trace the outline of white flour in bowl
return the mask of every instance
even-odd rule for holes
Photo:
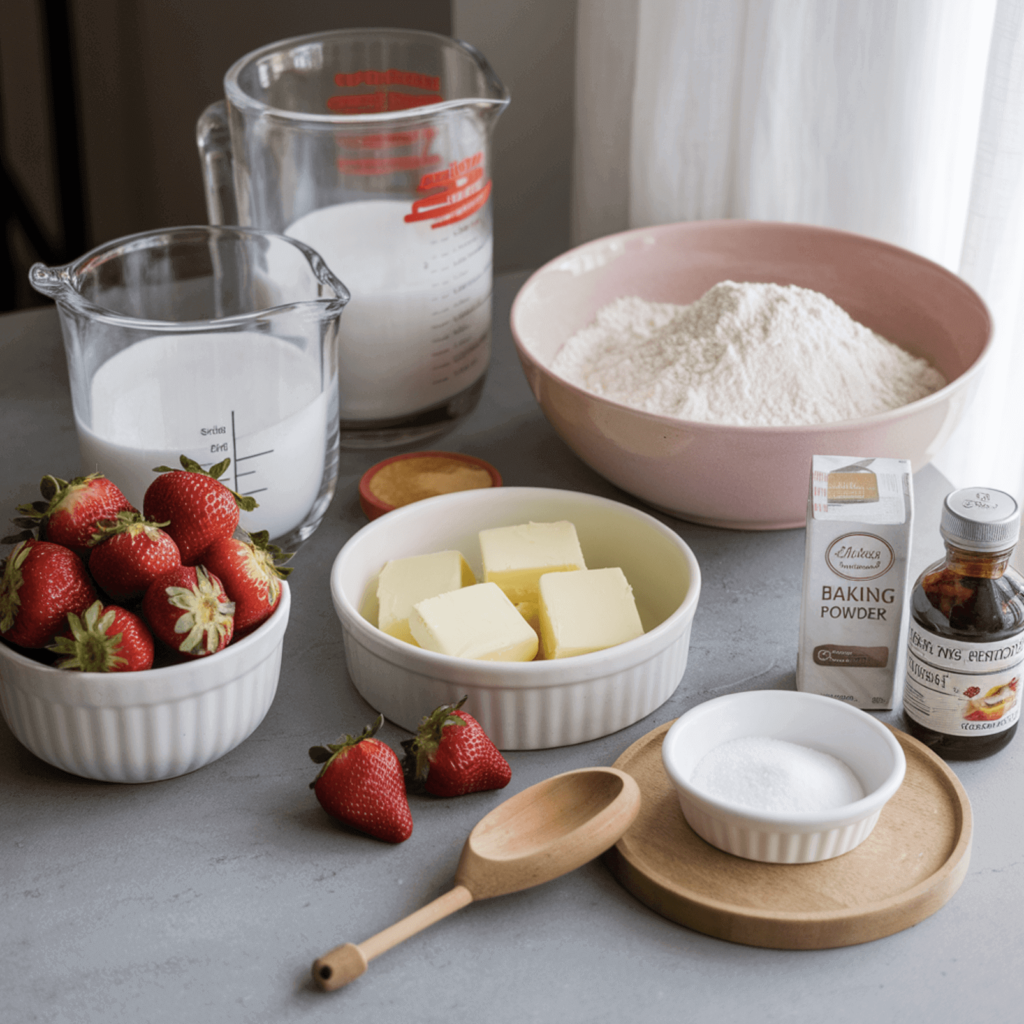
[[[593,324],[576,333],[557,353],[551,368],[556,374],[594,394],[649,412],[710,423],[755,426],[778,426],[820,424],[862,417],[901,407],[943,387],[948,382],[935,368],[860,324],[827,297],[815,291],[795,286],[725,281],[714,286],[696,302],[683,306],[623,296],[600,309]]]

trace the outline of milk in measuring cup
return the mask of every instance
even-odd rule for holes
[[[241,527],[250,532],[267,529],[272,539],[282,537],[301,524],[318,496],[323,478],[328,429],[338,412],[330,408],[334,385],[320,389],[320,363],[284,340],[249,331],[234,333],[170,334],[138,341],[101,365],[92,378],[90,392],[91,424],[76,422],[85,470],[99,471],[114,481],[139,510],[156,466],[180,467],[179,456],[184,453],[205,468],[230,457],[231,465],[221,480],[238,493],[252,495],[260,505],[254,512],[241,512]]]
[[[314,248],[353,294],[340,323],[340,358],[339,401],[342,420],[381,420],[440,405],[473,384],[485,371],[489,360],[492,276],[492,241],[486,214],[482,212],[451,224],[434,227],[427,221],[405,222],[412,204],[397,199],[345,203],[318,209],[296,220],[284,232]]]

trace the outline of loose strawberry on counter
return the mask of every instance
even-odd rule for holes
[[[405,753],[403,766],[410,789],[442,797],[458,796],[473,792],[504,788],[511,780],[511,768],[474,717],[461,709],[465,697],[457,703],[440,706],[423,719],[415,737],[402,743]]]
[[[72,612],[67,617],[70,628],[67,633],[57,637],[49,649],[62,657],[56,663],[56,668],[91,672],[139,671],[149,669],[153,664],[155,649],[153,637],[142,620],[131,612],[116,606],[104,606],[98,599],[79,616]]]
[[[55,543],[31,539],[19,542],[6,559],[0,581],[0,637],[9,642],[28,649],[43,649],[67,628],[68,613],[81,613],[98,598],[82,559],[71,549]]]
[[[164,529],[178,545],[183,565],[194,566],[201,562],[204,552],[215,540],[231,537],[239,523],[240,510],[251,511],[258,506],[254,498],[237,494],[218,479],[229,467],[231,459],[226,459],[205,471],[195,462],[182,454],[180,461],[183,468],[157,467],[158,476],[152,482],[144,495],[143,514],[148,521],[169,523]]]
[[[203,554],[203,565],[220,579],[229,597],[235,603],[234,624],[236,638],[251,631],[267,619],[279,604],[282,592],[281,581],[291,573],[292,569],[283,565],[292,555],[269,543],[268,531],[260,531],[254,534],[246,534],[248,541],[230,537],[214,541]]]
[[[137,511],[120,512],[114,519],[99,524],[93,536],[94,546],[89,557],[88,568],[96,584],[113,600],[123,602],[142,598],[151,583],[159,576],[181,565],[181,556],[177,545],[168,533],[160,527],[167,524],[150,523]]]
[[[82,557],[86,556],[98,523],[103,520],[114,519],[121,511],[134,511],[133,507],[118,487],[102,474],[97,473],[67,481],[50,475],[44,476],[39,487],[44,500],[17,507],[22,516],[13,522],[28,531],[39,528],[39,538],[70,548]],[[30,534],[23,534],[17,539],[26,539]]]
[[[382,714],[357,737],[346,736],[335,743],[310,748],[309,755],[314,762],[324,765],[311,785],[320,804],[330,816],[373,837],[392,843],[404,842],[412,833],[413,823],[406,795],[401,765],[396,754],[388,745],[374,737],[383,722]]]
[[[220,580],[202,567],[181,566],[160,575],[148,588],[142,602],[143,615],[155,637],[172,650],[187,657],[202,657],[214,654],[225,648],[232,639],[234,606],[225,592]]]

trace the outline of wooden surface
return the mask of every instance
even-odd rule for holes
[[[938,911],[956,891],[966,875],[970,856],[972,825],[970,804],[961,783],[945,763],[912,737],[893,729],[908,759],[904,784],[883,811],[874,830],[862,845],[837,859],[806,865],[774,865],[745,860],[720,851],[697,836],[686,823],[661,761],[661,743],[672,722],[667,722],[632,744],[614,764],[636,778],[644,801],[635,823],[604,857],[612,872],[629,892],[666,918],[703,933],[745,945],[782,949],[822,949],[863,943],[906,929]]]

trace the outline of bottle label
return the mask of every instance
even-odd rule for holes
[[[904,695],[904,712],[915,722],[938,733],[963,737],[992,735],[1006,730],[1016,723],[1020,714],[1020,677],[1024,656],[1024,633],[997,642],[971,643],[940,637],[922,630],[911,620],[908,632],[907,668]]]

